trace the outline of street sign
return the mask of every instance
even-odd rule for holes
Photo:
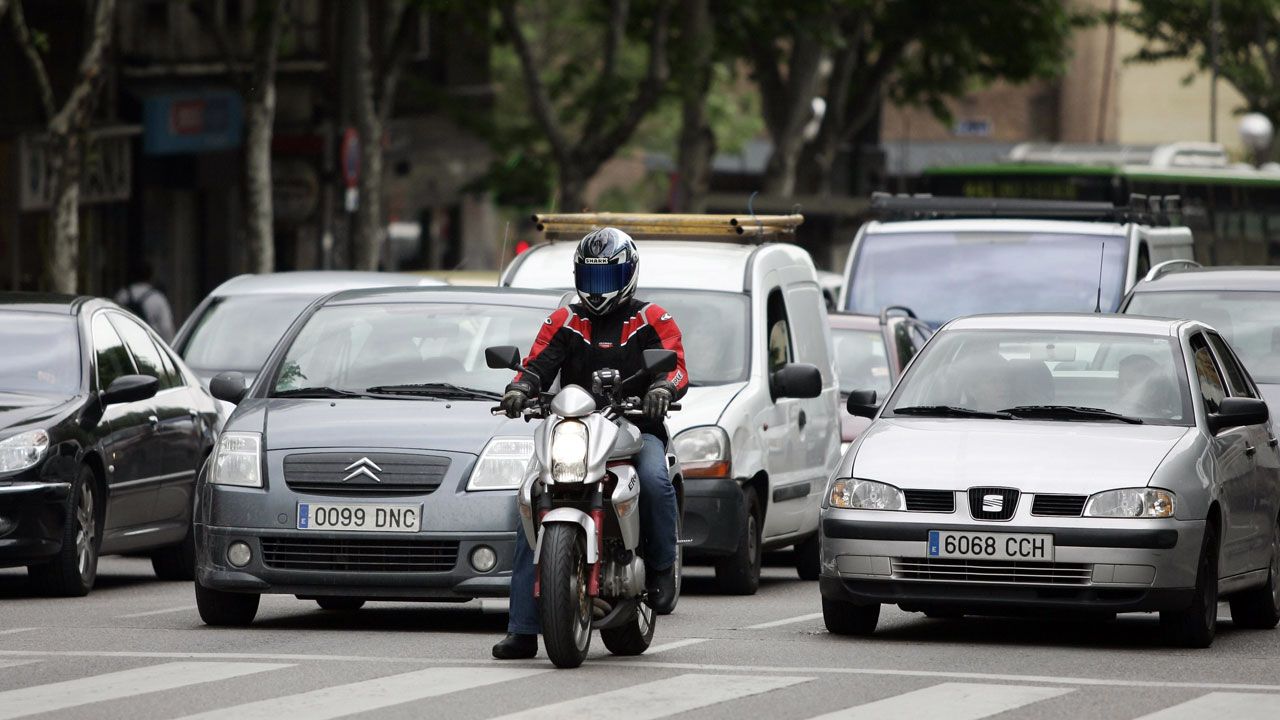
[[[357,187],[360,173],[361,151],[359,136],[355,128],[347,128],[343,135],[340,154],[344,181],[347,188],[352,189]]]

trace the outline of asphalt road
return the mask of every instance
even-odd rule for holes
[[[589,664],[576,671],[554,671],[543,656],[533,662],[502,663],[489,659],[489,647],[505,629],[505,603],[492,601],[458,606],[376,603],[352,613],[327,612],[291,597],[267,596],[254,626],[236,630],[206,628],[197,616],[190,584],[156,582],[145,559],[109,558],[102,562],[97,590],[85,599],[49,599],[31,595],[21,570],[0,570],[0,719],[25,717],[162,719],[192,716],[282,720],[358,716],[387,718],[668,718],[944,718],[948,720],[1034,718],[1275,720],[1280,717],[1280,631],[1238,631],[1225,623],[1213,648],[1201,651],[1164,648],[1153,616],[1124,616],[1110,623],[1040,619],[931,619],[886,608],[877,637],[860,641],[832,636],[823,629],[816,583],[801,582],[784,566],[768,568],[759,596],[716,596],[707,569],[691,568],[679,608],[659,624],[653,649],[640,659],[612,659],[597,638]]]

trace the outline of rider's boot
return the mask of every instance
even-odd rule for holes
[[[529,659],[537,656],[538,644],[536,635],[510,633],[501,641],[493,646],[492,653],[495,658],[502,660]]]
[[[664,570],[657,571],[649,570],[646,574],[647,582],[648,600],[651,607],[660,614],[667,614],[673,609],[676,598],[675,570],[674,565]]]

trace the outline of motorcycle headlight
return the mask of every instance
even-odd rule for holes
[[[729,449],[729,439],[726,432],[717,425],[691,428],[677,435],[673,441],[673,447],[681,465],[681,471],[685,477],[731,477],[731,469]]]
[[[0,441],[0,473],[16,472],[35,466],[43,458],[49,447],[49,436],[45,430],[32,430]]]
[[[524,437],[495,437],[489,441],[481,455],[465,488],[469,491],[506,490],[518,488],[523,480],[534,452],[534,443],[532,438]]]
[[[1102,492],[1094,495],[1088,501],[1084,516],[1095,517],[1138,518],[1167,518],[1175,516],[1175,495],[1168,491],[1155,488],[1127,488]]]
[[[213,459],[209,476],[209,483],[247,487],[263,487],[261,467],[261,434],[256,432],[225,432],[220,437]]]
[[[829,502],[831,507],[850,509],[898,511],[905,509],[905,499],[902,491],[895,487],[881,482],[851,478],[840,478],[833,483],[829,495]]]
[[[556,483],[581,483],[585,481],[587,470],[586,466],[587,460],[588,441],[587,428],[582,422],[575,420],[563,420],[554,428],[551,446],[551,471],[552,481]]]

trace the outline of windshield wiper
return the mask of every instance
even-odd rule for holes
[[[1075,419],[1092,419],[1116,421],[1132,424],[1144,424],[1143,420],[1099,408],[1059,405],[1028,405],[1009,408],[1000,411],[1011,415],[1025,417]]]
[[[273,397],[317,398],[366,397],[365,393],[337,389],[329,387],[317,386],[290,389],[277,391],[272,394]]]
[[[920,406],[910,406],[903,408],[896,408],[891,411],[895,414],[940,417],[953,417],[999,419],[1013,419],[1009,413],[1003,411],[997,412],[991,412],[962,407],[945,405],[924,405]]]
[[[475,398],[489,400],[497,400],[502,398],[502,394],[485,390],[460,386],[449,383],[420,383],[376,386],[368,388],[366,392],[375,393],[409,395],[422,395],[436,397],[452,397]]]

